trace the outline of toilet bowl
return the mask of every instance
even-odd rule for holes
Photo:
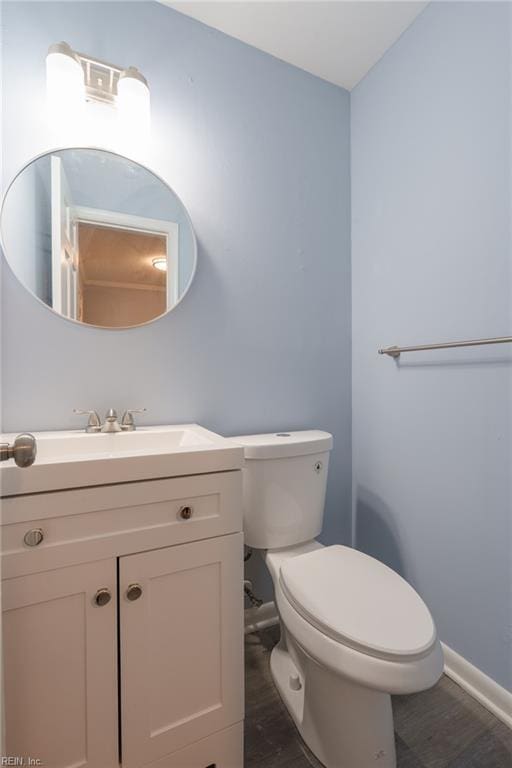
[[[244,489],[244,525],[247,545],[261,550],[273,581],[276,605],[281,623],[281,640],[272,652],[270,664],[273,680],[305,743],[326,768],[392,768],[396,766],[391,695],[413,693],[433,686],[442,674],[443,658],[433,619],[421,598],[403,578],[376,559],[348,547],[337,545],[324,547],[315,538],[321,530],[331,436],[326,432],[310,431],[234,437],[245,448]]]

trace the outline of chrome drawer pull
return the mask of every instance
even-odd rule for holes
[[[43,541],[44,537],[44,533],[41,528],[37,528],[28,531],[24,536],[24,542],[27,546],[32,547],[38,546]]]
[[[186,520],[190,519],[193,513],[193,509],[192,507],[187,505],[188,506],[182,506],[179,511],[179,513],[182,519]]]

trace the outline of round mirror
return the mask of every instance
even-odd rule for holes
[[[175,307],[187,291],[193,278],[196,265],[196,240],[188,213],[176,194],[158,177],[142,166],[122,156],[96,149],[73,148],[54,151],[39,157],[23,168],[8,188],[2,207],[0,226],[4,253],[13,272],[26,289],[60,315],[74,321],[103,328],[126,328],[150,322]]]

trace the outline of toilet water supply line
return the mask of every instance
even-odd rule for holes
[[[247,597],[252,605],[258,608],[263,605],[263,600],[257,597],[254,593],[252,587],[252,582],[249,580],[244,580],[243,584],[244,592]]]
[[[260,608],[263,603],[263,600],[259,598],[254,594],[252,582],[244,578],[243,585],[244,592],[250,602],[252,606]],[[251,547],[245,546],[244,558],[244,562],[246,562],[252,557],[253,551]]]

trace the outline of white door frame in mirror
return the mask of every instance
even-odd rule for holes
[[[167,266],[167,307],[175,306],[178,300],[179,270],[178,262],[179,252],[179,225],[175,222],[148,218],[114,211],[97,209],[80,206],[74,206],[77,223],[87,223],[112,228],[165,236],[166,240]]]
[[[56,153],[68,150],[88,150],[105,152],[136,164],[144,168],[171,191],[181,205],[185,216],[190,228],[193,250],[193,267],[188,283],[180,297],[178,290],[178,267],[176,258],[176,280],[173,280],[173,289],[177,294],[176,302],[172,307],[172,311],[180,304],[188,292],[196,274],[198,254],[197,239],[190,214],[180,197],[166,180],[149,166],[131,157],[104,147],[89,145],[73,145],[67,146],[51,147],[39,153],[26,162],[13,176],[7,184],[3,193],[0,208],[0,223],[3,215],[5,201],[10,189],[20,174],[33,163],[43,157]],[[31,295],[34,300],[59,317],[75,325],[87,328],[111,331],[124,331],[143,327],[158,321],[169,313],[169,309],[161,315],[145,322],[132,326],[115,326],[109,327],[82,323],[72,317],[61,314],[34,294],[28,291],[16,274],[9,261],[2,232],[0,226],[0,256],[6,263],[17,282]],[[168,222],[127,215],[131,220],[139,218],[144,222],[157,222],[158,226],[156,230],[158,234],[162,224],[172,225],[176,226],[175,237],[167,238],[177,244],[174,252],[171,244],[171,253],[178,255],[178,225],[173,222]],[[124,217],[126,215],[116,213],[117,217]],[[82,206],[81,211],[87,211]]]
[[[77,319],[77,274],[78,268],[76,219],[66,178],[64,174],[60,157],[51,156],[51,229],[52,285],[52,308],[59,314],[71,319]]]

